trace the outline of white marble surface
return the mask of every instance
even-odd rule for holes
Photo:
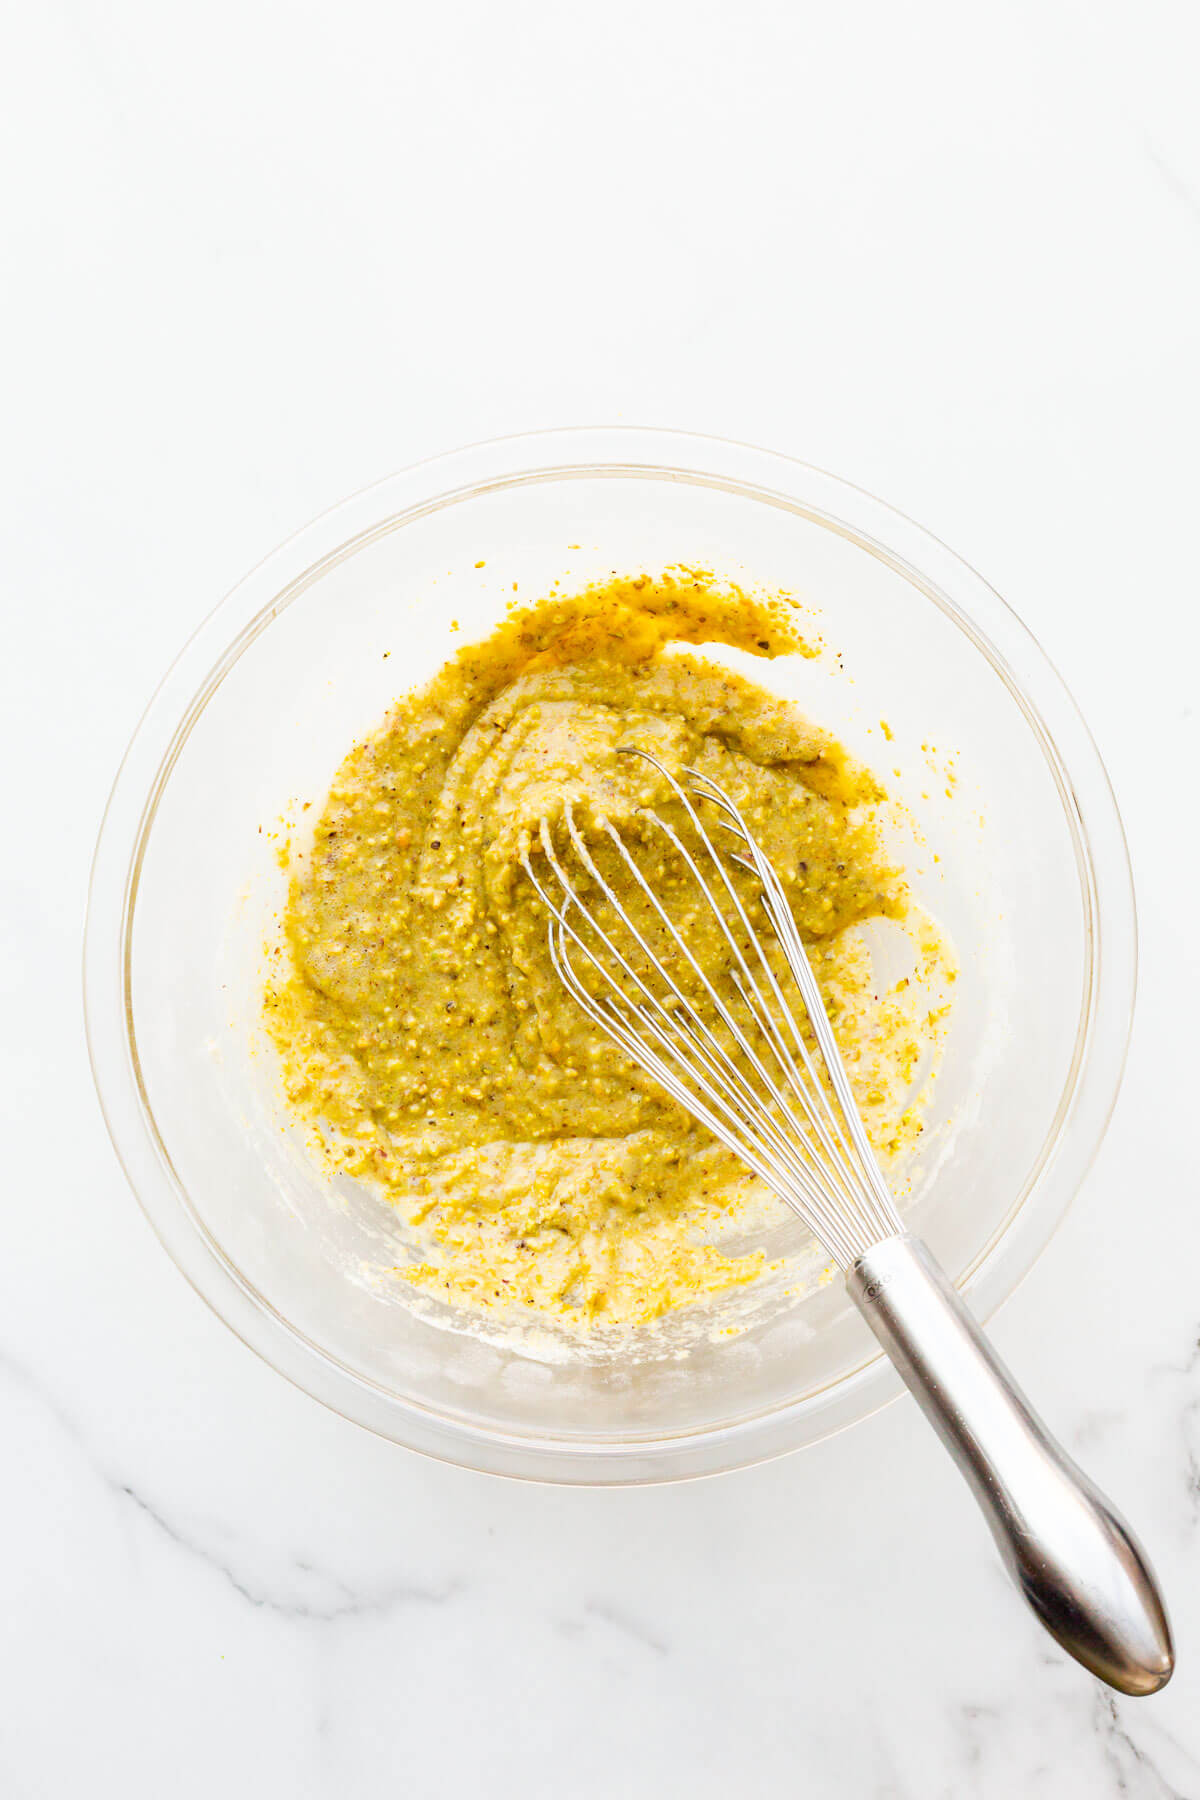
[[[5,1599],[0,1630],[0,1794],[31,1796],[624,1796],[801,1794],[810,1800],[1200,1797],[1200,1240],[1195,1163],[1197,958],[1195,817],[1200,244],[1197,12],[1183,0],[687,4],[674,0],[302,4],[47,0],[11,12],[1,69],[0,556],[4,597],[3,1107],[7,1170],[0,1303]],[[1066,1227],[995,1324],[995,1337],[1074,1448],[1136,1521],[1170,1590],[1181,1666],[1161,1698],[1119,1703],[1048,1647],[1009,1590],[969,1499],[907,1402],[803,1456],[693,1487],[628,1493],[534,1490],[431,1465],[341,1423],[258,1364],[196,1300],[151,1237],[115,1165],[93,1101],[81,1032],[78,968],[87,865],[110,775],[149,689],[186,634],[242,570],[305,518],[367,480],[429,452],[500,431],[602,419],[677,425],[760,441],[849,475],[914,514],[989,575],[1046,642],[1094,723],[1127,819],[1141,900],[1144,979],[1129,1075],[1107,1143]]]

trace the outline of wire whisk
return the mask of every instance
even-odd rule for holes
[[[1153,1693],[1170,1679],[1174,1657],[1170,1628],[1152,1570],[1128,1526],[1042,1425],[925,1244],[906,1232],[864,1125],[821,992],[780,878],[731,795],[695,766],[674,774],[652,753],[630,746],[618,753],[644,759],[665,783],[679,824],[646,806],[638,818],[669,849],[670,879],[643,848],[636,855],[611,819],[589,819],[590,838],[565,804],[561,846],[545,818],[523,859],[524,870],[547,908],[549,957],[565,989],[601,1032],[796,1213],[844,1271],[849,1294],[970,1483],[1011,1575],[1048,1631],[1090,1671],[1127,1694]],[[697,954],[698,919],[718,949],[715,961]],[[604,869],[630,877],[625,899]]]
[[[608,929],[589,910],[555,848],[548,823],[541,821],[539,847],[562,892],[556,903],[526,858],[525,869],[554,918],[548,939],[555,971],[588,1016],[678,1102],[749,1166],[780,1199],[794,1210],[844,1269],[873,1244],[903,1228],[862,1122],[819,988],[778,876],[756,843],[738,806],[713,780],[685,767],[686,789],[658,758],[643,750],[624,750],[656,768],[683,811],[697,842],[698,857],[671,823],[648,808],[643,816],[670,846],[711,912],[723,944],[736,1000],[719,988],[647,880],[616,826],[604,819],[598,825],[678,960],[673,974],[597,864],[568,804],[563,817],[570,847],[615,921]],[[807,1045],[794,1004],[751,922],[729,863],[760,883],[762,904],[813,1036],[820,1066]],[[711,804],[737,849],[722,856],[697,809],[702,801]],[[590,991],[573,959],[573,951],[597,977],[600,993]],[[726,1029],[720,1035],[706,1011]]]

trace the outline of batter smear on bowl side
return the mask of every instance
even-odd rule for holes
[[[765,1253],[725,1253],[722,1244],[784,1214],[763,1186],[593,1028],[550,967],[544,907],[520,864],[546,822],[555,833],[568,810],[586,836],[608,818],[636,843],[644,806],[670,817],[675,803],[657,770],[621,748],[647,749],[672,772],[692,764],[733,796],[779,874],[815,966],[869,1133],[886,1166],[910,1146],[921,1126],[912,1086],[942,1028],[922,978],[948,965],[945,947],[884,852],[885,794],[877,781],[789,702],[687,647],[718,643],[764,658],[807,653],[788,602],[756,598],[695,570],[615,580],[512,612],[487,641],[464,648],[425,688],[405,696],[340,766],[308,850],[297,857],[264,1005],[290,1111],[310,1128],[331,1166],[370,1184],[402,1212],[420,1256],[396,1273],[454,1306],[535,1313],[566,1326],[636,1325],[759,1277]],[[915,977],[880,986],[861,927],[875,917],[896,920],[914,941]],[[693,952],[719,976],[723,949],[698,910]]]

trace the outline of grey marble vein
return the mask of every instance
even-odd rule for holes
[[[1143,134],[1143,147],[1148,160],[1157,172],[1165,186],[1179,204],[1189,213],[1196,224],[1200,225],[1200,194],[1160,152],[1147,134]]]
[[[596,1621],[606,1625],[643,1648],[661,1657],[670,1653],[670,1645],[661,1635],[623,1609],[603,1600],[589,1599],[583,1604],[582,1615],[562,1618],[556,1623],[559,1634],[569,1637],[580,1637],[591,1622]]]
[[[107,1470],[99,1461],[77,1419],[31,1370],[10,1353],[0,1348],[0,1374],[32,1397],[81,1457],[94,1477],[106,1490],[152,1524],[165,1539],[218,1574],[237,1595],[251,1605],[289,1619],[330,1622],[368,1615],[384,1616],[407,1606],[439,1605],[461,1593],[463,1584],[454,1578],[432,1583],[394,1582],[361,1592],[301,1556],[292,1555],[287,1561],[300,1577],[314,1579],[332,1592],[328,1602],[304,1600],[271,1592],[267,1584],[252,1584],[238,1574],[232,1564],[147,1497],[132,1482]]]
[[[1195,1391],[1188,1391],[1177,1414],[1176,1434],[1181,1450],[1181,1471],[1183,1490],[1188,1504],[1189,1524],[1192,1529],[1200,1525],[1200,1387]],[[1163,1361],[1155,1363],[1150,1371],[1151,1378],[1157,1381],[1165,1377],[1191,1386],[1200,1374],[1200,1330],[1191,1334],[1189,1350],[1181,1361]]]
[[[1130,1795],[1136,1800],[1198,1800],[1200,1787],[1194,1786],[1186,1790],[1172,1785],[1162,1773],[1142,1743],[1136,1742],[1126,1723],[1120,1705],[1115,1696],[1098,1689],[1093,1702],[1093,1724],[1100,1742],[1105,1763],[1112,1770],[1117,1795]]]
[[[343,1596],[323,1605],[281,1598],[262,1588],[254,1588],[236,1574],[232,1567],[213,1551],[184,1532],[129,1484],[111,1485],[149,1519],[168,1540],[218,1573],[238,1595],[255,1607],[264,1608],[283,1617],[326,1622],[368,1615],[386,1615],[408,1605],[438,1605],[462,1592],[462,1583],[450,1579],[439,1584],[395,1583],[369,1593],[358,1593],[341,1580],[329,1576],[304,1559],[292,1557],[289,1565],[304,1575],[315,1575]]]

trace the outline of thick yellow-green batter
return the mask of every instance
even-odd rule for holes
[[[903,990],[873,995],[870,957],[853,927],[872,916],[904,914],[906,887],[881,853],[877,783],[784,700],[680,646],[719,642],[765,657],[802,651],[791,610],[680,571],[612,583],[514,612],[488,641],[465,649],[425,688],[400,700],[379,729],[350,752],[337,774],[308,851],[297,859],[264,1006],[291,1109],[315,1129],[335,1166],[376,1186],[405,1216],[422,1256],[398,1273],[450,1303],[545,1316],[573,1325],[637,1323],[758,1276],[763,1254],[723,1255],[719,1238],[763,1206],[758,1182],[597,1032],[561,985],[548,960],[545,910],[521,865],[545,819],[560,843],[566,807],[587,836],[608,818],[672,880],[639,807],[670,815],[671,797],[658,773],[620,748],[648,748],[672,771],[687,763],[710,773],[738,801],[781,877],[816,966],[873,1140],[885,1153],[918,1126],[904,1100],[926,1040]],[[696,908],[685,918],[703,959],[719,955]]]

